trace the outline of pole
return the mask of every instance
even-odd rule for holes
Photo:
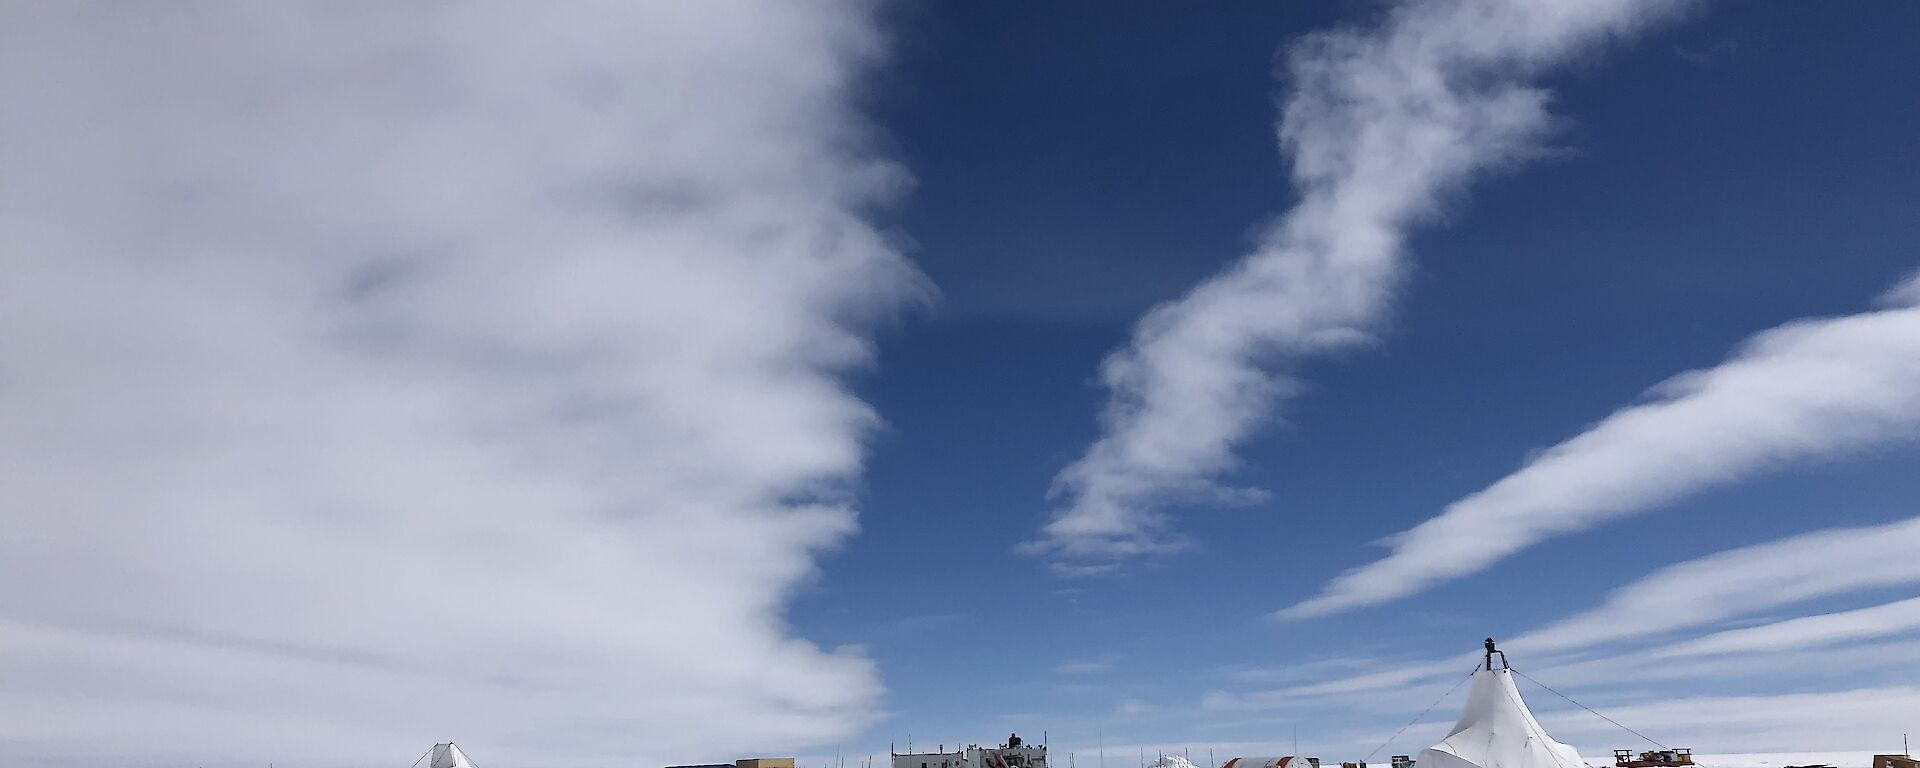
[[[1099,762],[1099,768],[1105,768],[1104,763],[1104,749],[1103,728],[1097,729],[1097,739]]]

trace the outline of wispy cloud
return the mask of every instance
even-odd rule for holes
[[[1678,644],[1651,647],[1639,652],[1625,648],[1614,654],[1572,661],[1562,660],[1536,664],[1534,655],[1525,656],[1529,673],[1563,690],[1579,689],[1584,700],[1635,703],[1648,700],[1647,692],[1683,683],[1695,690],[1790,690],[1869,682],[1884,683],[1909,672],[1915,653],[1920,651],[1920,636],[1857,638],[1858,642],[1815,640],[1802,647],[1774,643],[1739,652],[1690,654],[1674,652]]]
[[[1316,616],[1397,599],[1438,582],[1478,571],[1542,540],[1648,511],[1682,496],[1796,462],[1859,451],[1920,435],[1920,280],[1918,274],[1882,297],[1883,310],[1789,323],[1756,335],[1720,366],[1679,375],[1652,390],[1653,401],[1621,409],[1581,434],[1544,452],[1515,473],[1447,507],[1443,513],[1391,538],[1393,551],[1386,558],[1338,576],[1318,595],[1281,612],[1284,617]]]
[[[1287,664],[1229,667],[1221,670],[1221,676],[1233,681],[1245,683],[1271,683],[1290,682],[1321,677],[1332,671],[1343,671],[1347,672],[1391,666],[1387,661],[1373,657],[1356,655],[1352,656],[1335,656]]]
[[[1696,66],[1703,67],[1712,66],[1723,60],[1733,57],[1738,52],[1738,41],[1733,39],[1723,39],[1705,47],[1695,48],[1677,46],[1672,50],[1676,56]]]
[[[1071,660],[1056,666],[1054,671],[1058,674],[1079,676],[1104,674],[1111,672],[1120,659],[1118,654],[1104,654],[1090,658]]]
[[[1254,691],[1211,690],[1202,698],[1202,708],[1211,711],[1255,711],[1297,708],[1315,708],[1338,702],[1371,704],[1380,703],[1389,711],[1423,695],[1438,696],[1473,670],[1478,660],[1477,655],[1464,654],[1458,657],[1433,661],[1384,665],[1375,671],[1312,682]],[[1382,702],[1376,694],[1391,690],[1393,702]]]
[[[1171,528],[1165,506],[1183,500],[1246,500],[1259,494],[1222,488],[1214,480],[1234,464],[1233,449],[1272,415],[1276,403],[1301,388],[1284,370],[1297,361],[1363,343],[1379,320],[1402,271],[1402,243],[1406,227],[1434,215],[1444,194],[1463,185],[1478,171],[1523,159],[1550,124],[1547,93],[1526,84],[1530,75],[1666,13],[1670,4],[1605,2],[1536,3],[1513,0],[1450,0],[1407,4],[1391,11],[1377,29],[1341,30],[1305,37],[1294,46],[1287,71],[1290,90],[1278,130],[1301,201],[1262,237],[1256,253],[1177,300],[1156,308],[1140,321],[1130,345],[1106,359],[1101,376],[1111,395],[1102,418],[1102,436],[1055,480],[1054,495],[1064,500],[1029,550],[1094,562],[1180,547],[1182,540]]]
[[[1515,638],[1512,645],[1535,651],[1563,650],[1699,626],[1829,596],[1875,588],[1920,584],[1920,562],[1909,555],[1920,548],[1920,517],[1886,525],[1824,530],[1726,551],[1662,568],[1612,593],[1600,606]],[[1662,616],[1660,623],[1643,622],[1645,616]]]
[[[856,652],[823,650],[793,635],[781,618],[785,597],[856,524],[847,491],[876,417],[837,377],[870,357],[864,327],[921,289],[914,271],[861,217],[900,186],[900,171],[870,159],[848,93],[879,47],[864,2],[718,3],[458,4],[205,3],[172,11],[103,3],[8,3],[0,33],[0,238],[0,475],[7,532],[0,543],[0,673],[1,763],[30,764],[403,764],[435,739],[458,738],[491,764],[659,764],[725,752],[827,743],[875,719],[881,689],[873,663]]]
[[[1656,570],[1611,593],[1596,606],[1501,642],[1528,671],[1552,670],[1555,679],[1595,685],[1650,678],[1759,678],[1772,667],[1806,667],[1777,656],[1723,663],[1698,659],[1725,654],[1822,654],[1824,648],[1865,641],[1886,641],[1876,648],[1853,645],[1847,652],[1856,665],[1898,665],[1910,654],[1908,647],[1920,626],[1920,600],[1906,600],[1855,610],[1793,616],[1795,610],[1824,599],[1920,584],[1920,563],[1905,554],[1920,550],[1920,517],[1884,525],[1823,530],[1711,554]],[[1264,690],[1211,692],[1205,702],[1211,710],[1256,710],[1356,702],[1374,706],[1396,706],[1377,697],[1382,691],[1402,699],[1414,688],[1444,690],[1472,665],[1478,654],[1465,654],[1427,661],[1374,665],[1376,669]],[[1721,623],[1784,614],[1791,615],[1753,626],[1696,634]],[[1624,653],[1618,649],[1630,641],[1641,644]],[[1646,639],[1662,643],[1647,648]]]
[[[1771,750],[1858,750],[1866,747],[1897,752],[1897,735],[1910,726],[1911,713],[1920,711],[1920,687],[1894,686],[1760,696],[1713,696],[1657,697],[1659,701],[1607,709],[1606,715],[1622,723],[1657,724],[1661,742],[1692,746],[1698,750],[1725,752]],[[1585,754],[1605,754],[1603,745],[1622,742],[1634,737],[1584,711],[1565,710],[1540,714],[1541,723],[1554,735],[1575,740]]]
[[[1795,618],[1752,627],[1724,631],[1670,646],[1658,654],[1667,657],[1744,653],[1829,647],[1847,642],[1912,633],[1920,629],[1920,597],[1871,607]]]

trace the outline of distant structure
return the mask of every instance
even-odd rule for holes
[[[1668,768],[1678,766],[1695,766],[1690,749],[1681,748],[1639,752],[1637,759],[1631,750],[1621,749],[1614,750],[1616,768]]]
[[[1016,734],[1010,734],[1006,742],[997,747],[982,747],[975,745],[949,752],[944,750],[928,753],[891,753],[892,768],[1048,768],[1046,745],[1028,745]],[[776,766],[740,766],[740,768],[780,768]]]
[[[754,758],[740,759],[730,763],[699,764],[693,765],[669,766],[665,768],[795,768],[796,763],[795,758],[784,757],[782,758]]]
[[[1881,754],[1874,756],[1873,768],[1920,768],[1920,762],[1908,754]]]
[[[1221,768],[1321,768],[1319,757],[1286,756],[1252,757],[1237,757],[1229,759]]]

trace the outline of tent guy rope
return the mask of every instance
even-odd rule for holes
[[[1519,669],[1513,669],[1514,673],[1545,690],[1561,698],[1615,726],[1662,749],[1672,749],[1672,748],[1620,723],[1529,676]]]
[[[1477,663],[1474,668],[1464,677],[1459,680],[1445,693],[1398,730],[1363,758],[1362,762],[1369,761],[1407,730],[1428,714],[1436,707],[1460,688],[1466,681],[1471,679],[1478,672],[1480,667]]]

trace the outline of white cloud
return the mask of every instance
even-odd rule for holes
[[[1441,660],[1383,668],[1375,671],[1317,683],[1292,687],[1283,691],[1288,699],[1351,693],[1389,688],[1403,688],[1410,685],[1444,679],[1456,681],[1472,670],[1480,657],[1477,653]]]
[[[1220,669],[1221,676],[1236,682],[1249,683],[1270,683],[1295,682],[1322,676],[1331,671],[1350,671],[1374,669],[1390,665],[1385,661],[1376,657],[1354,655],[1350,656],[1332,656],[1297,662],[1268,665],[1238,665]]]
[[[1549,673],[1556,685],[1631,686],[1653,680],[1757,679],[1808,676],[1801,671],[1820,670],[1832,647],[1864,641],[1886,641],[1844,649],[1851,668],[1899,669],[1912,654],[1914,630],[1920,629],[1920,599],[1901,600],[1873,607],[1770,620],[1757,625],[1696,634],[1719,623],[1790,611],[1820,600],[1867,591],[1920,584],[1920,563],[1909,554],[1920,549],[1920,517],[1884,525],[1829,529],[1720,552],[1658,569],[1611,593],[1598,606],[1500,642],[1514,654],[1513,664],[1534,673]],[[1352,704],[1360,708],[1393,708],[1431,688],[1434,697],[1458,680],[1479,656],[1473,653],[1426,661],[1394,664],[1379,662],[1370,670],[1263,690],[1210,692],[1204,703],[1209,710],[1260,710]],[[1617,651],[1594,656],[1591,651],[1610,647]]]
[[[1903,727],[1909,727],[1912,713],[1920,710],[1920,689],[1896,686],[1762,696],[1663,696],[1656,702],[1609,708],[1604,713],[1616,721],[1640,728],[1654,728],[1661,743],[1686,746],[1705,752],[1849,750],[1874,749],[1897,752],[1897,738]],[[1605,754],[1606,744],[1629,744],[1635,737],[1578,709],[1538,713],[1547,730],[1561,740],[1572,740],[1584,754]]]
[[[1212,479],[1233,465],[1232,449],[1272,415],[1276,402],[1300,389],[1281,369],[1300,360],[1363,342],[1383,313],[1402,269],[1401,242],[1407,226],[1435,215],[1442,196],[1484,169],[1522,159],[1550,123],[1545,92],[1525,85],[1529,75],[1667,12],[1667,3],[1572,2],[1542,3],[1506,0],[1410,3],[1391,12],[1378,30],[1339,30],[1302,39],[1290,58],[1290,91],[1278,135],[1290,158],[1300,201],[1245,260],[1142,318],[1130,346],[1107,358],[1101,375],[1110,393],[1099,440],[1056,478],[1054,493],[1065,500],[1028,551],[1057,553],[1073,560],[1107,560],[1181,546],[1162,508],[1182,498],[1245,499],[1250,493],[1219,488]]]
[[[1847,316],[1797,321],[1758,334],[1717,367],[1685,373],[1655,388],[1653,401],[1624,408],[1577,436],[1550,449],[1513,474],[1448,506],[1443,513],[1393,537],[1389,556],[1336,577],[1318,596],[1283,611],[1282,616],[1315,616],[1376,604],[1411,594],[1440,581],[1474,573],[1541,540],[1647,511],[1679,497],[1790,463],[1859,451],[1913,437],[1920,428],[1920,303],[1897,301],[1912,291],[1905,287],[1883,297],[1889,308]]]
[[[1910,554],[1920,550],[1920,517],[1886,525],[1824,530],[1722,552],[1662,568],[1612,593],[1600,606],[1515,638],[1509,645],[1535,652],[1589,647],[1599,643],[1712,624],[1725,619],[1860,590],[1920,583],[1920,563]]]
[[[8,2],[0,36],[0,265],[0,474],[7,536],[0,538],[0,705],[6,765],[404,763],[435,740],[460,739],[483,764],[655,764],[830,742],[874,719],[882,690],[870,660],[796,639],[781,618],[786,597],[812,572],[814,556],[855,530],[847,491],[875,416],[836,377],[869,358],[863,327],[921,289],[916,274],[859,214],[900,187],[900,172],[866,157],[847,92],[879,47],[862,2],[754,3],[438,4],[216,3],[175,10],[110,4]]]
[[[1811,685],[1822,686],[1869,681],[1888,683],[1887,676],[1906,673],[1920,647],[1920,639],[1880,639],[1901,634],[1891,630],[1878,636],[1841,640],[1811,639],[1803,648],[1778,643],[1727,653],[1684,649],[1682,643],[1576,661],[1527,655],[1528,671],[1557,688],[1587,690],[1586,698],[1603,695],[1615,700],[1636,701],[1646,699],[1646,692],[1683,682],[1692,690],[1718,690],[1733,686],[1748,690],[1790,690]]]
[[[1162,710],[1161,705],[1137,698],[1124,698],[1115,705],[1113,717],[1124,720],[1136,718]]]
[[[1213,690],[1203,696],[1202,708],[1208,711],[1266,711],[1291,709],[1309,711],[1343,707],[1359,711],[1396,711],[1445,694],[1465,690],[1464,682],[1479,663],[1479,656],[1463,656],[1457,658],[1389,666],[1383,664],[1375,671],[1312,682],[1251,691]]]
[[[1916,271],[1900,283],[1884,293],[1878,298],[1877,303],[1883,306],[1895,307],[1912,306],[1920,305],[1920,271]]]
[[[1096,675],[1111,672],[1119,660],[1120,656],[1113,654],[1106,654],[1089,658],[1073,660],[1061,663],[1055,667],[1056,674],[1067,675]]]
[[[1795,618],[1757,626],[1723,631],[1670,646],[1658,654],[1665,657],[1750,653],[1829,647],[1848,642],[1899,635],[1920,630],[1920,597],[1871,607]]]

